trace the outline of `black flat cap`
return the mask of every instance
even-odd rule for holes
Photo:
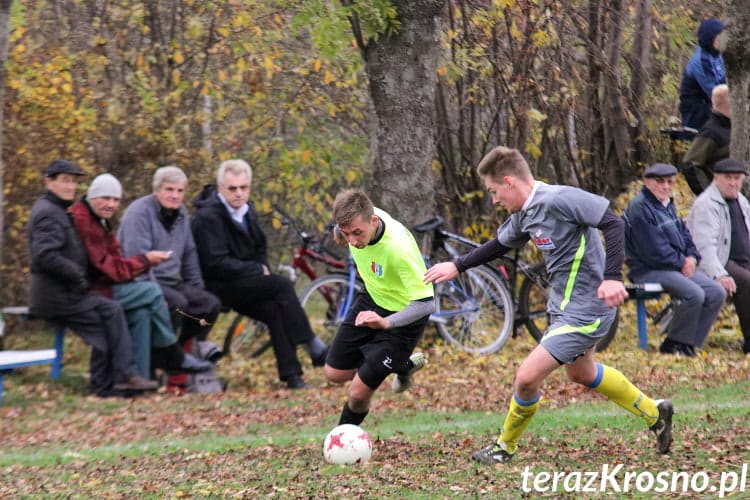
[[[729,158],[725,158],[715,163],[713,167],[713,173],[741,173],[747,175],[748,172],[744,164],[740,161],[735,159]]]
[[[666,177],[675,176],[678,171],[676,167],[670,164],[660,163],[655,163],[649,167],[645,170],[643,176],[646,178],[662,177]]]
[[[51,177],[58,174],[69,174],[79,176],[85,175],[85,173],[75,164],[69,161],[63,160],[54,160],[45,168],[44,175],[46,177]]]

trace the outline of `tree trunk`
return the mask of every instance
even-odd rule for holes
[[[631,128],[627,115],[628,102],[620,68],[622,53],[623,19],[626,14],[621,0],[590,0],[588,11],[588,34],[587,47],[589,75],[587,97],[587,107],[591,114],[589,120],[583,122],[590,124],[591,130],[589,141],[590,158],[583,162],[591,173],[591,180],[586,183],[589,190],[607,196],[616,196],[635,175],[630,168],[630,158],[632,153]]]
[[[441,49],[439,44],[440,18],[447,0],[399,0],[392,3],[398,10],[401,27],[397,34],[369,41],[364,50],[364,58],[375,115],[373,122],[370,151],[372,156],[373,180],[369,191],[375,203],[409,226],[433,215],[435,208],[433,162],[436,156],[435,131],[435,96],[438,56]]]
[[[643,164],[648,156],[647,128],[645,121],[645,111],[643,107],[646,91],[650,63],[653,11],[652,0],[638,0],[637,7],[635,33],[630,60],[630,65],[632,69],[632,76],[630,88],[632,103],[631,107],[635,120],[633,131],[633,137],[634,151],[633,160],[634,165]]]
[[[3,120],[5,68],[7,61],[10,23],[12,0],[0,0],[0,276],[4,270],[3,265],[4,223],[4,189],[5,167],[2,154]]]
[[[630,138],[630,129],[626,115],[626,100],[622,90],[622,78],[620,67],[624,10],[621,0],[611,0],[606,7],[605,39],[607,69],[603,75],[603,83],[604,87],[601,104],[602,108],[606,110],[604,124],[605,135],[603,172],[599,179],[599,192],[606,195],[612,195],[629,180],[625,173],[628,168],[632,144]]]
[[[727,44],[724,55],[730,92],[732,122],[731,137],[731,156],[750,165],[750,143],[747,139],[750,135],[750,32],[748,28],[750,21],[750,0],[730,0],[727,12],[732,12],[727,25]],[[747,194],[747,186],[744,190]]]

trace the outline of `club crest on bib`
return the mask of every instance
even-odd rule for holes
[[[372,261],[370,266],[371,270],[376,276],[381,277],[383,276],[383,269],[382,265],[377,263],[374,261]]]

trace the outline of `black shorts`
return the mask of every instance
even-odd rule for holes
[[[350,311],[345,320],[339,328],[332,344],[326,362],[330,367],[342,370],[358,369],[365,361],[385,367],[388,373],[402,373],[406,371],[406,363],[420,339],[430,316],[424,317],[416,321],[404,326],[386,330],[379,330],[361,326],[355,326],[354,322],[358,313],[362,311],[371,310],[384,317],[394,313],[376,305],[367,293],[363,292],[357,295]]]

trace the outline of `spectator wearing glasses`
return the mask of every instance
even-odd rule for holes
[[[252,181],[252,170],[246,161],[236,159],[223,162],[217,171],[217,186],[207,185],[194,200],[196,211],[192,220],[192,228],[206,285],[226,306],[266,324],[269,329],[280,379],[292,390],[310,387],[302,378],[303,372],[296,353],[296,346],[300,345],[309,353],[313,366],[323,366],[329,347],[314,335],[305,313],[298,300],[293,285],[287,278],[270,272],[268,263],[266,238],[250,196]]]
[[[673,165],[657,163],[645,169],[643,177],[644,185],[641,191],[629,204],[623,216],[626,223],[626,262],[629,267],[629,275],[632,282],[646,283],[659,283],[677,303],[673,319],[666,337],[659,349],[661,353],[694,357],[702,347],[725,300],[726,293],[723,287],[696,268],[700,260],[700,255],[685,224],[678,216],[672,198],[677,171]]]

